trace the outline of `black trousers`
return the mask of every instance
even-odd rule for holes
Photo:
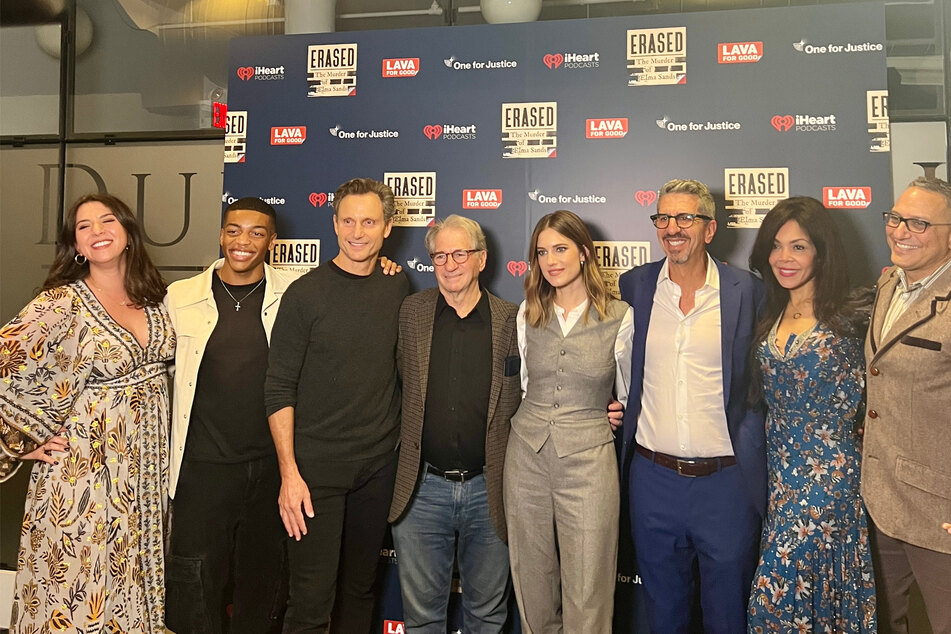
[[[288,553],[290,573],[290,595],[283,630],[285,634],[320,632],[330,631],[342,634],[365,634],[370,632],[374,603],[374,588],[395,480],[398,453],[390,452],[384,456],[365,461],[347,462],[311,461],[298,458],[298,468],[310,490],[315,518],[305,518],[307,533],[299,541],[288,539]]]
[[[287,575],[286,558],[286,535],[279,514],[277,502],[281,481],[275,456],[230,465],[184,460],[172,509],[172,523],[166,567],[166,626],[177,634],[269,633],[279,631],[286,602]],[[232,607],[230,619],[227,608],[230,603]]]

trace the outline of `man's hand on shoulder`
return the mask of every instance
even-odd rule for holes
[[[392,276],[402,271],[402,266],[395,261],[389,259],[385,256],[380,255],[379,262],[384,274]]]
[[[293,475],[283,477],[278,501],[279,505],[280,515],[289,536],[298,541],[307,534],[306,523],[303,515],[305,512],[308,518],[314,518],[314,511],[308,486],[298,472]]]

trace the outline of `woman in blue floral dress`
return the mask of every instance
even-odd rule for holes
[[[765,216],[750,256],[751,268],[761,274],[767,287],[767,307],[753,352],[759,372],[754,378],[753,397],[767,409],[767,439],[769,503],[762,535],[761,554],[749,604],[748,632],[876,632],[876,607],[874,581],[865,512],[859,491],[861,454],[858,428],[864,416],[864,342],[868,300],[848,293],[849,281],[845,252],[829,212],[814,198],[796,197],[781,202]]]

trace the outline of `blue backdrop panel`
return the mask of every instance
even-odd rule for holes
[[[272,201],[278,209],[280,238],[320,240],[325,261],[338,252],[331,222],[333,190],[354,175],[390,181],[398,190],[399,223],[383,251],[405,265],[417,289],[435,285],[422,239],[431,220],[458,212],[480,221],[489,238],[489,264],[482,280],[496,293],[515,302],[521,301],[528,237],[540,216],[565,207],[586,218],[599,244],[599,258],[612,274],[662,255],[648,217],[655,207],[657,189],[670,178],[696,178],[709,184],[718,200],[718,231],[711,248],[715,255],[744,268],[760,218],[779,198],[805,194],[824,200],[845,232],[853,280],[869,284],[888,260],[879,213],[892,204],[882,4],[875,3],[816,6],[502,25],[244,38],[232,41],[223,201],[253,194]],[[617,631],[642,631],[640,587],[630,543],[623,543],[619,570]],[[394,574],[389,569],[381,620],[399,621],[401,609]]]

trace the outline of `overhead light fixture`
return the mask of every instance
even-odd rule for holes
[[[487,23],[493,24],[504,23],[529,22],[538,20],[542,6],[542,0],[481,0],[480,4],[483,17]]]
[[[41,50],[55,59],[59,59],[61,55],[60,47],[61,43],[61,25],[57,23],[34,26],[35,38]],[[76,11],[75,38],[75,56],[79,56],[88,48],[92,41],[93,35],[93,24],[88,14],[81,8],[77,6]]]

